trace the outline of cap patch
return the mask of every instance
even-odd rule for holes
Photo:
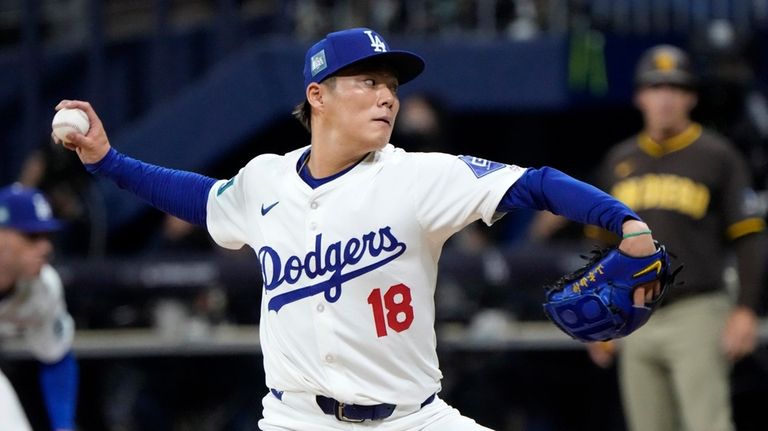
[[[327,68],[327,63],[324,49],[314,54],[311,58],[311,72],[312,76],[316,75],[323,70]]]
[[[661,51],[655,56],[654,61],[655,66],[658,70],[665,71],[670,71],[676,69],[676,63],[675,58],[670,52]]]

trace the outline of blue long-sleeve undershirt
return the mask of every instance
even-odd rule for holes
[[[551,167],[545,167],[538,169],[528,169],[508,191],[498,205],[498,211],[507,212],[519,208],[546,210],[584,224],[596,225],[607,229],[621,236],[623,222],[628,219],[640,219],[632,210],[606,193],[593,186],[575,179]],[[156,166],[125,156],[112,148],[102,160],[94,164],[86,164],[87,171],[113,180],[119,187],[132,192],[160,210],[202,227],[206,226],[208,193],[216,180],[199,174]]]
[[[90,172],[110,179],[115,182],[118,187],[130,191],[160,210],[201,227],[206,227],[208,193],[217,180],[195,173],[161,167],[143,162],[129,157],[111,148],[105,157],[95,164],[85,164],[86,169]]]
[[[55,430],[62,429],[75,429],[75,415],[78,389],[79,369],[78,364],[71,350],[62,359],[54,363],[41,363],[40,374],[40,382],[44,401],[49,417],[51,428]]]
[[[553,213],[583,224],[590,224],[600,226],[622,237],[622,223],[628,219],[641,219],[631,209],[608,194],[591,185],[578,180],[550,167],[543,167],[539,169],[528,169],[523,175],[508,191],[502,199],[498,206],[499,211],[508,212],[516,208],[525,208],[539,210],[547,210]]]

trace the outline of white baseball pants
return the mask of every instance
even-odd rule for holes
[[[462,416],[458,410],[450,406],[438,397],[431,403],[416,411],[404,411],[398,407],[391,416],[385,419],[373,421],[367,420],[360,423],[341,422],[331,415],[324,414],[317,404],[314,395],[305,393],[284,392],[281,401],[269,392],[262,400],[264,409],[263,413],[264,417],[259,423],[260,429],[264,431],[360,431],[365,430],[388,431],[493,431],[478,424],[472,419]]]

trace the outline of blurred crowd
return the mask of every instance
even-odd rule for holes
[[[563,34],[586,25],[601,31],[644,35],[679,32],[688,33],[707,27],[712,20],[727,19],[743,31],[763,30],[768,22],[768,4],[763,0],[731,0],[715,2],[688,0],[635,1],[631,0],[365,0],[241,0],[112,0],[93,3],[87,0],[33,0],[22,2],[3,0],[0,5],[0,46],[9,46],[19,43],[23,38],[22,26],[34,11],[42,12],[38,20],[46,43],[59,46],[87,44],[95,25],[102,26],[108,39],[129,38],[162,30],[157,24],[166,20],[171,27],[179,30],[225,23],[229,19],[258,26],[254,31],[263,34],[291,34],[303,40],[309,40],[335,29],[365,24],[388,34],[497,37],[527,39],[548,34]],[[97,23],[91,20],[95,14],[102,19]]]

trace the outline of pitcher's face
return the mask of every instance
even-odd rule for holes
[[[366,148],[361,148],[362,152],[372,151],[382,148],[388,143],[393,131],[394,124],[400,105],[397,93],[398,80],[391,72],[371,70],[346,73],[341,73],[334,77],[334,88],[325,96],[328,103],[328,115],[333,116],[338,127],[342,140]]]

